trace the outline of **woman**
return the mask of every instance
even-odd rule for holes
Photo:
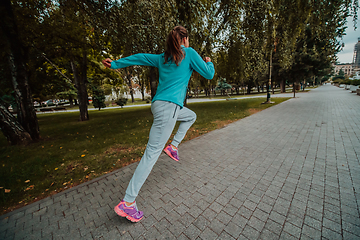
[[[177,121],[181,122],[172,142],[164,150],[166,154],[176,161],[179,160],[177,147],[183,139],[187,131],[196,120],[196,114],[189,109],[183,106],[189,80],[193,71],[194,70],[207,79],[212,79],[215,72],[211,59],[207,57],[203,60],[195,50],[189,47],[188,31],[183,26],[176,26],[169,34],[166,43],[166,49],[165,53],[159,54],[137,54],[114,61],[108,58],[102,61],[105,67],[116,69],[136,65],[150,66],[159,68],[159,84],[155,96],[152,101],[151,108],[154,118],[153,124],[150,131],[148,144],[141,160],[137,167],[129,184],[124,198],[114,209],[117,214],[133,222],[139,222],[143,217],[143,212],[138,210],[136,206],[135,199],[161,153],[173,130]]]

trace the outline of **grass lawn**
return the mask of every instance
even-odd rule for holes
[[[132,108],[121,108],[104,111],[89,111],[90,120],[85,122],[78,122],[78,112],[43,114],[38,116],[42,141],[26,146],[9,146],[4,136],[0,133],[0,198],[1,214],[87,181],[134,162],[139,161],[146,146],[149,132],[152,122],[152,115],[149,106]],[[196,122],[188,132],[185,141],[221,127],[274,105],[262,104],[263,98],[229,101],[195,103],[189,104],[189,108],[195,111],[198,117]],[[274,98],[272,100],[277,104],[289,98]]]

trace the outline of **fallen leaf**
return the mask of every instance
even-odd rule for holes
[[[9,189],[5,189],[5,193],[8,193],[12,190]]]
[[[85,157],[84,153],[82,156],[81,154],[81,157]]]
[[[44,148],[44,146],[41,147]]]
[[[63,147],[60,147],[61,150]]]
[[[55,170],[58,170],[58,168],[55,168]]]
[[[31,182],[30,181],[30,180],[26,180],[25,183]]]
[[[88,167],[86,167],[85,166],[84,171],[88,170]]]
[[[64,183],[63,184],[63,185],[67,185],[67,182],[66,182]]]

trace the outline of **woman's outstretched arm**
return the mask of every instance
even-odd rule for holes
[[[123,58],[113,61],[112,60],[108,58],[103,60],[102,62],[104,66],[113,69],[125,68],[126,67],[135,65],[146,66],[158,67],[160,61],[161,55],[155,54],[146,54],[140,53]]]

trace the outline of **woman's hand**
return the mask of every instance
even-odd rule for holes
[[[206,63],[208,62],[212,62],[211,61],[210,57],[205,57],[204,60]]]
[[[109,58],[105,58],[107,59],[102,60],[103,65],[108,68],[112,67],[111,66],[111,62],[113,61]]]

